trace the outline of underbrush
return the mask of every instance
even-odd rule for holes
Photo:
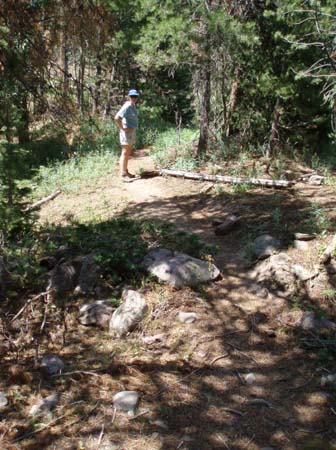
[[[11,297],[15,297],[23,289],[37,289],[40,282],[40,277],[44,271],[40,266],[39,262],[42,258],[52,256],[59,260],[60,254],[63,261],[89,254],[94,254],[96,262],[102,269],[105,282],[110,286],[115,286],[121,283],[136,285],[144,283],[147,277],[141,266],[141,261],[150,249],[156,247],[164,247],[172,250],[185,252],[192,256],[210,260],[216,248],[204,244],[198,236],[176,230],[174,225],[152,220],[134,220],[124,216],[119,218],[97,223],[82,223],[74,221],[66,226],[46,226],[26,234],[3,249],[6,256],[8,270],[15,275],[11,280],[15,283],[9,293]]]

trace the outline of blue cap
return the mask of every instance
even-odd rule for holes
[[[139,92],[135,89],[130,89],[128,93],[128,96],[139,96]]]

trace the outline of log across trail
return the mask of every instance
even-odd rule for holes
[[[202,174],[191,172],[180,171],[176,171],[165,169],[160,170],[160,175],[165,176],[169,176],[180,177],[188,179],[214,182],[234,184],[249,184],[267,187],[286,188],[293,186],[296,181],[280,180],[261,179],[255,178],[241,177],[218,175],[214,175]]]

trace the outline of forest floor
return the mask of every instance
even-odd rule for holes
[[[221,192],[210,190],[204,194],[204,183],[167,177],[156,177],[123,184],[114,173],[110,178],[100,180],[100,185],[74,196],[62,195],[44,206],[40,213],[40,221],[62,226],[77,221],[105,222],[124,214],[133,219],[152,219],[173,223],[178,229],[198,235],[206,244],[217,246],[214,261],[221,271],[221,279],[194,289],[188,288],[177,290],[152,281],[141,289],[150,307],[150,313],[139,328],[123,339],[118,339],[97,328],[80,326],[76,319],[77,306],[87,301],[79,298],[68,312],[66,340],[44,342],[44,348],[58,355],[65,363],[68,374],[46,380],[30,363],[30,368],[11,376],[3,390],[10,391],[13,409],[1,414],[1,420],[13,425],[3,437],[3,449],[38,449],[203,450],[207,449],[256,450],[328,450],[336,449],[335,384],[321,384],[321,377],[333,373],[335,352],[334,329],[301,328],[292,318],[299,312],[314,311],[317,317],[335,320],[336,276],[332,271],[304,282],[298,282],[291,292],[275,284],[262,294],[254,288],[253,268],[258,264],[251,258],[250,249],[254,238],[267,232],[282,241],[282,251],[293,261],[310,270],[315,270],[321,252],[330,241],[336,222],[336,195],[334,186],[313,186],[301,182],[288,189],[255,188],[239,192],[228,185],[222,185]],[[13,443],[18,432],[27,433],[27,416],[33,397],[49,395],[57,390],[61,402],[43,430],[40,423],[34,425],[37,432]],[[133,417],[113,410],[112,396],[123,389],[140,392],[139,414]],[[212,221],[233,213],[240,216],[240,222],[228,235],[215,235]],[[130,171],[150,170],[154,167],[148,151],[139,151],[130,163]],[[319,234],[302,249],[293,245],[293,232],[313,231],[318,228],[330,230]],[[178,311],[197,312],[197,320],[191,324],[180,323],[177,318]],[[164,335],[152,344],[144,343],[143,336]],[[307,348],[307,342],[315,345]]]

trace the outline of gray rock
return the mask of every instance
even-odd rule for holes
[[[64,295],[65,293],[73,291],[77,283],[78,278],[80,269],[79,264],[73,262],[65,262],[58,265],[52,270],[49,273],[49,283],[46,290],[54,292],[57,295]]]
[[[334,384],[336,381],[336,373],[332,373],[334,374],[323,375],[321,378],[321,382],[320,380],[321,386],[324,386],[328,384]]]
[[[301,281],[306,281],[310,279],[314,276],[314,273],[309,271],[302,266],[298,264],[294,264],[296,265],[293,265],[292,270],[295,276]]]
[[[32,406],[29,413],[32,416],[37,416],[45,413],[49,413],[57,404],[59,400],[59,397],[57,393],[49,396],[41,400]]]
[[[158,334],[151,336],[143,336],[141,339],[144,344],[151,345],[151,344],[160,342],[164,339],[165,335],[165,334],[160,333],[162,334]]]
[[[48,273],[49,278],[49,282],[47,289],[58,295],[63,295],[69,292],[73,292],[84,295],[90,293],[94,288],[98,279],[100,270],[94,261],[94,255],[79,256],[68,262],[64,262],[57,265]]]
[[[318,175],[311,175],[308,181],[309,184],[314,185],[320,185],[324,183],[325,177]]]
[[[84,304],[79,310],[78,318],[79,322],[83,325],[96,325],[104,329],[108,329],[112,314],[115,308],[113,308],[109,302],[104,300],[100,300],[93,303],[88,304]]]
[[[182,311],[178,313],[178,317],[179,321],[183,323],[190,324],[196,321],[198,317],[196,313],[194,312],[182,312]]]
[[[270,256],[274,253],[278,251],[280,247],[280,241],[273,237],[269,235],[262,235],[257,238],[256,238],[254,242],[254,246],[253,250],[255,255],[257,259],[264,259]]]
[[[137,407],[139,400],[139,394],[135,391],[121,391],[113,396],[113,404],[116,409],[117,410],[127,412],[134,412]]]
[[[295,310],[286,312],[279,315],[279,319],[280,323],[293,327],[301,328],[306,331],[312,331],[319,332],[325,330],[336,329],[336,324],[329,320],[324,318],[320,319],[316,317],[315,313],[312,311],[308,311]]]
[[[157,249],[150,252],[144,260],[143,265],[147,270],[162,281],[167,283],[176,288],[181,288],[185,286],[195,286],[201,283],[216,279],[220,273],[219,269],[213,264],[190,256],[182,253],[175,253],[169,250],[163,249]]]
[[[5,393],[4,392],[0,392],[0,406],[1,408],[7,406],[9,402],[7,397]]]
[[[254,373],[249,373],[245,375],[244,378],[247,384],[254,384],[256,381],[256,377]]]
[[[99,267],[96,264],[94,260],[94,254],[83,257],[82,262],[80,273],[79,272],[78,284],[75,289],[75,293],[80,294],[84,294],[84,295],[88,294],[93,291],[97,282],[100,271]]]
[[[289,295],[296,287],[296,279],[291,269],[291,261],[286,253],[280,253],[271,256],[271,257],[258,263],[253,270],[249,272],[249,277],[255,282],[250,284],[253,293],[254,289],[257,296],[260,289],[255,285],[259,285],[271,292],[280,291]]]
[[[306,241],[300,240],[295,240],[294,243],[294,247],[298,250],[303,252],[308,250],[309,246],[309,245]]]
[[[218,235],[224,235],[228,233],[235,225],[235,224],[239,222],[239,217],[234,215],[229,215],[224,221],[215,228],[215,234]]]
[[[138,323],[142,320],[148,309],[147,305],[143,297],[137,292],[133,290],[126,290],[123,295],[124,301],[114,312],[110,321],[109,328],[111,333],[115,333],[119,337],[123,336],[136,327]]]
[[[327,273],[331,275],[332,275],[336,274],[336,266],[335,262],[333,262],[329,263],[326,267]]]
[[[63,362],[57,355],[47,354],[42,357],[42,359],[41,364],[43,369],[48,373],[46,374],[53,375],[59,374],[61,373],[65,366]]]
[[[268,294],[268,289],[262,286],[257,283],[252,283],[249,288],[249,291],[253,294],[260,298],[267,298]]]

